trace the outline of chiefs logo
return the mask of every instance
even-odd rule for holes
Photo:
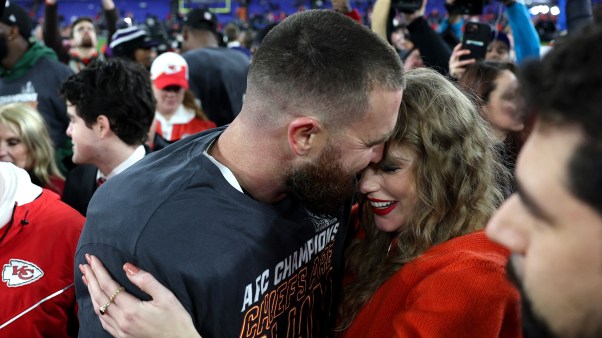
[[[5,264],[2,273],[2,281],[7,283],[7,287],[16,287],[26,285],[31,283],[41,278],[45,273],[37,266],[33,263],[18,259],[10,259],[9,264]]]

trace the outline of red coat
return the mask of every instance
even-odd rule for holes
[[[160,122],[156,120],[156,133],[163,136],[169,142],[174,142],[183,138],[184,137],[192,135],[202,131],[216,127],[215,123],[211,121],[205,121],[195,118],[189,122],[185,124],[174,124],[171,133],[171,137],[167,138],[163,134],[163,128]]]
[[[505,268],[509,251],[487,239],[482,230],[474,233],[462,236],[433,247],[420,257],[404,266],[379,288],[370,301],[360,310],[349,329],[340,336],[347,337],[444,337],[448,338],[459,337],[502,337],[515,338],[521,335],[519,294],[506,278]]]
[[[61,202],[58,195],[45,189],[40,196],[31,202],[15,208],[12,226],[7,225],[0,229],[0,238],[8,228],[5,238],[0,243],[0,265],[2,269],[2,282],[0,286],[0,337],[69,337],[77,334],[76,302],[74,292],[74,256],[76,247],[85,219],[76,211]]]

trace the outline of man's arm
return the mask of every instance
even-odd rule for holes
[[[590,23],[593,21],[593,16],[592,9],[591,0],[571,0],[566,2],[565,10],[566,12],[567,29],[569,34],[577,30],[581,27]]]
[[[111,41],[112,37],[116,30],[116,26],[118,19],[118,12],[113,0],[102,0],[102,5],[104,10],[105,18],[107,26],[108,33],[107,42],[107,46]]]
[[[428,23],[424,16],[427,0],[423,0],[422,5],[416,12],[408,14],[404,14],[405,19],[408,24],[407,28],[410,33],[411,40],[419,51],[425,64],[445,76],[449,70],[449,62],[451,55],[451,50],[447,44],[443,39]]]
[[[68,51],[62,43],[62,38],[59,31],[58,12],[57,0],[46,0],[45,5],[44,17],[43,32],[44,43],[56,52],[59,60],[64,63],[68,63],[69,60]]]

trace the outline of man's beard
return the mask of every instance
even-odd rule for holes
[[[83,36],[79,47],[84,48],[93,48],[94,46],[92,39],[88,34],[87,36]]]
[[[308,163],[296,168],[289,168],[285,174],[285,183],[291,193],[302,201],[310,212],[318,214],[333,214],[342,206],[345,200],[352,198],[355,191],[355,173],[350,173],[343,170],[340,161],[340,152],[329,143],[314,163]]]
[[[4,35],[0,35],[0,62],[4,60],[7,57],[8,53],[8,49],[6,37]]]
[[[507,275],[510,281],[516,286],[520,293],[521,297],[521,318],[523,330],[523,336],[526,338],[558,338],[551,330],[548,324],[534,312],[532,302],[522,284],[522,282],[517,275],[511,260],[507,263]]]

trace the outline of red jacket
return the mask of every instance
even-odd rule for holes
[[[85,218],[76,211],[61,202],[58,195],[45,189],[40,196],[31,202],[15,208],[11,227],[7,225],[0,229],[0,238],[8,228],[5,238],[0,243],[0,265],[2,269],[2,282],[0,286],[0,337],[69,337],[77,335],[76,302],[74,292],[74,253]]]
[[[347,337],[444,337],[448,338],[459,337],[502,337],[515,338],[521,335],[519,294],[506,279],[505,268],[509,251],[487,239],[482,230],[474,233],[462,236],[433,247],[417,259],[404,266],[379,288],[368,303],[360,310],[349,329],[340,336]]]
[[[169,142],[173,142],[202,131],[216,127],[215,123],[211,121],[205,121],[195,118],[189,122],[185,124],[174,124],[171,133],[171,137],[168,138],[163,135],[163,128],[160,122],[156,120],[156,133],[162,136]]]

